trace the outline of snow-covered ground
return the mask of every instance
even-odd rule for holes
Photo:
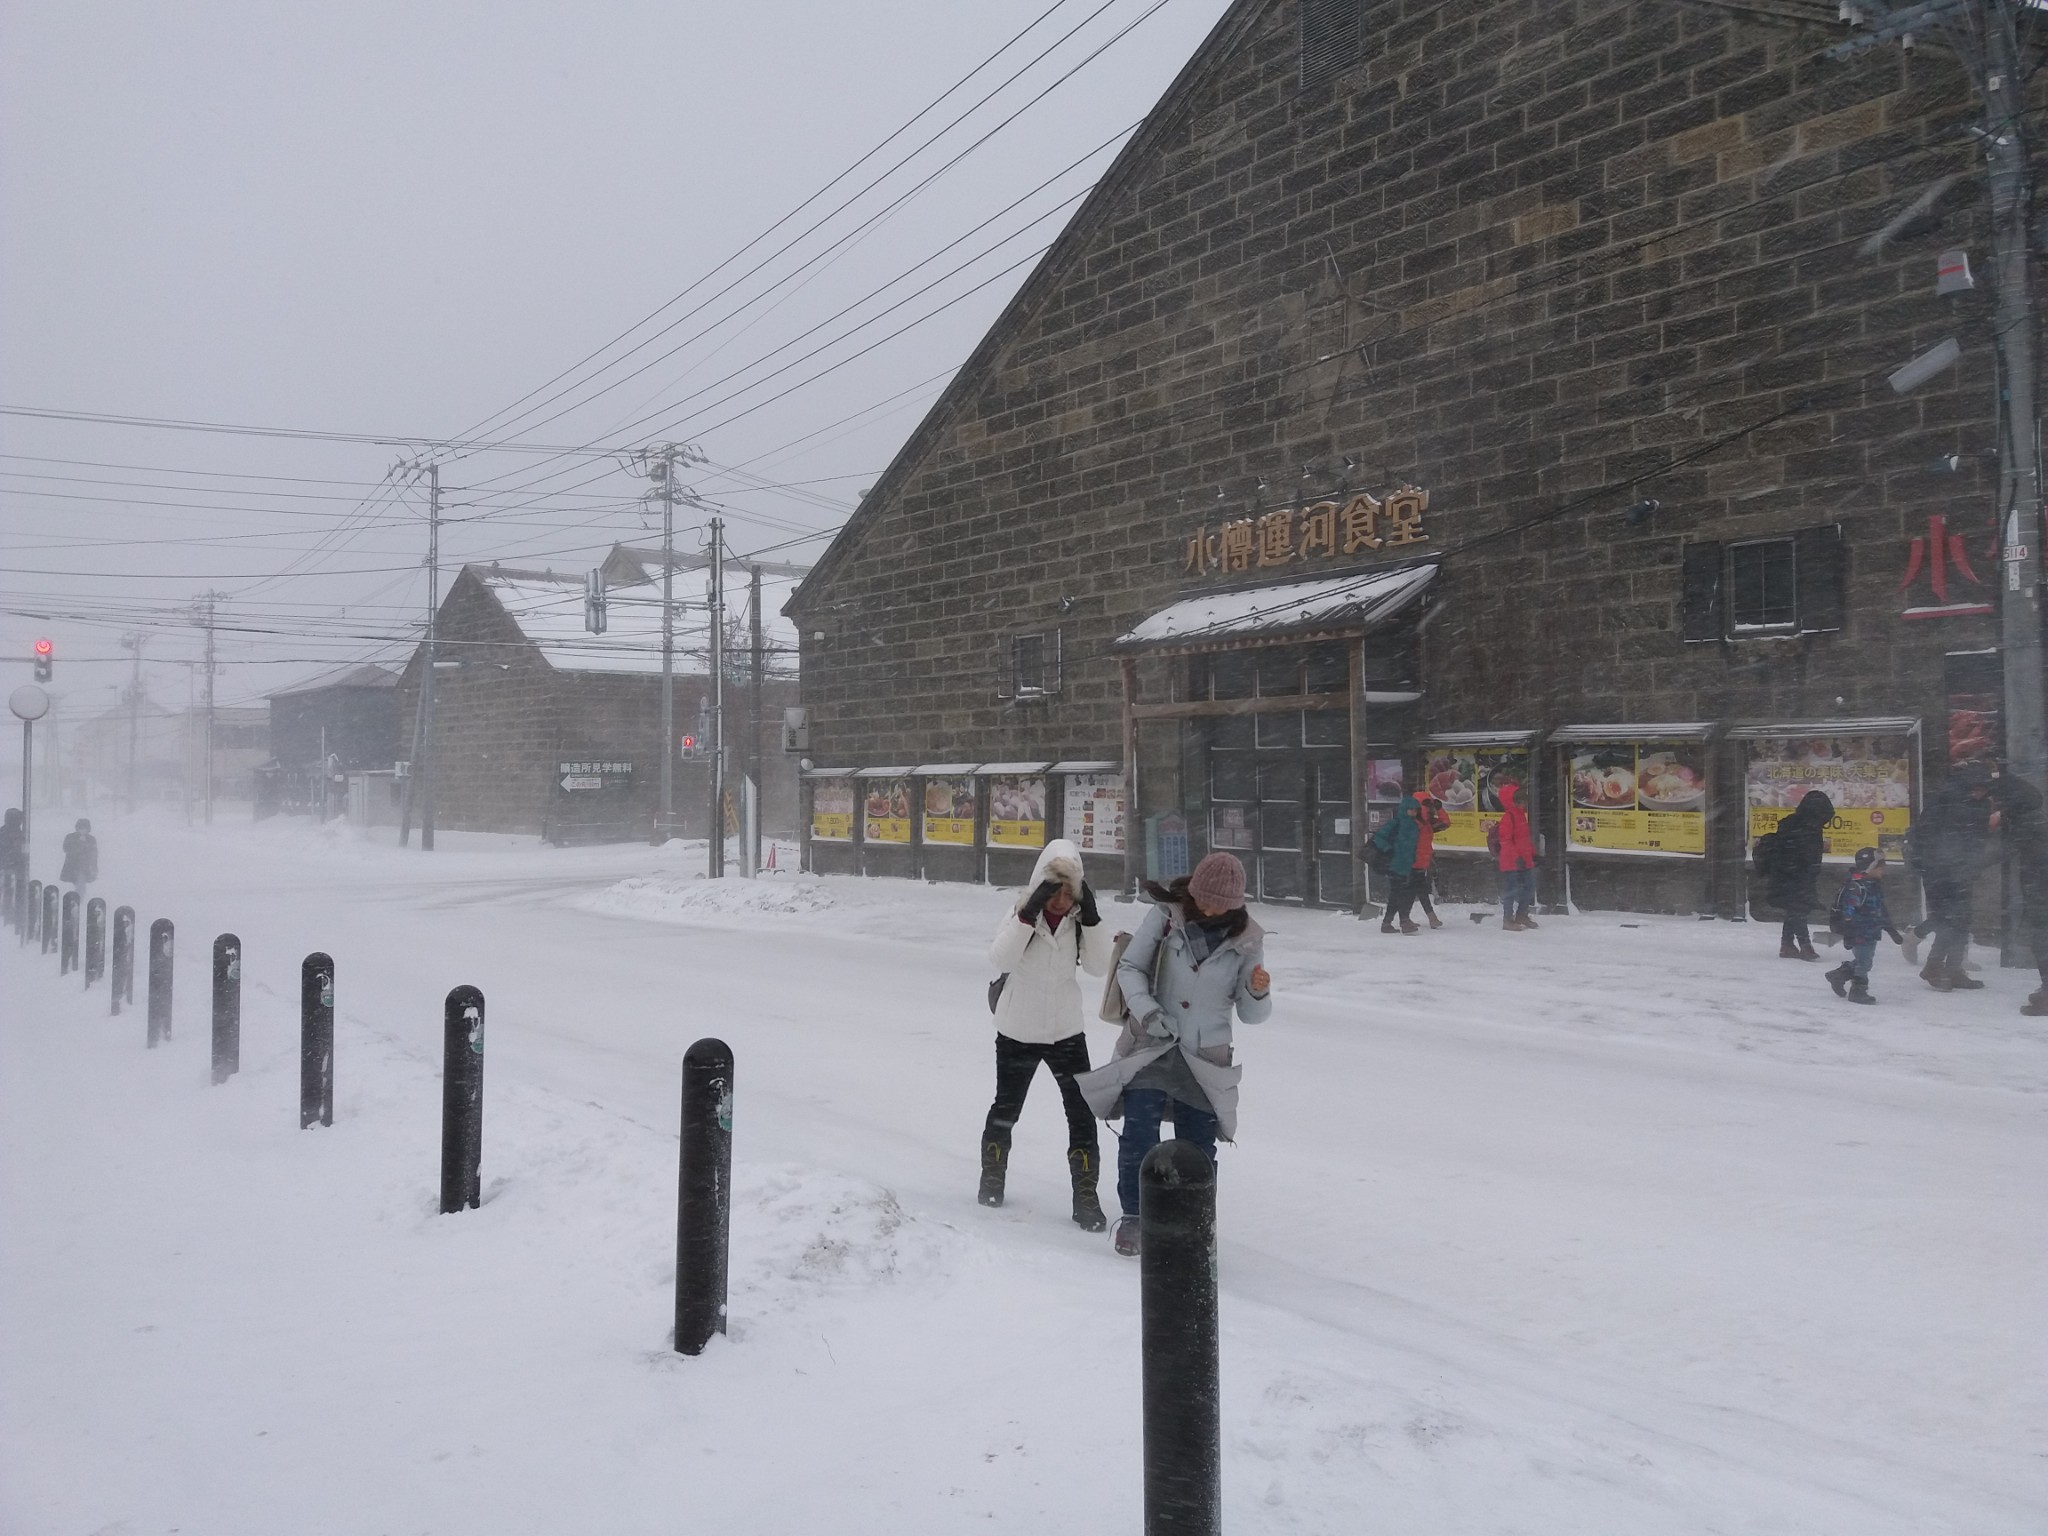
[[[975,1206],[975,1143],[992,1081],[984,947],[1006,897],[988,890],[790,876],[705,885],[700,847],[560,849],[450,834],[431,858],[296,824],[192,829],[107,822],[101,894],[179,923],[177,1037],[147,1053],[142,1019],[0,939],[0,1530],[31,1536],[278,1533],[1136,1531],[1140,1526],[1137,1268],[1067,1222],[1062,1119],[1042,1077],[1019,1131],[1008,1205]],[[1445,931],[1399,940],[1330,914],[1268,911],[1275,1018],[1242,1034],[1242,1141],[1221,1156],[1225,1519],[1238,1532],[2037,1536],[2048,1524],[2047,1028],[2015,1013],[2031,976],[1986,966],[1987,991],[1939,997],[1881,954],[1872,1009],[1846,1006],[1759,926],[1586,915],[1509,936],[1455,911]],[[695,1360],[671,1354],[676,1108],[682,1050],[713,1033],[737,1052],[732,1334]],[[440,998],[463,981],[489,994],[483,1208],[437,1215]],[[337,959],[336,1125],[297,1129],[296,975],[311,949]],[[223,929],[246,943],[242,1075],[207,1084],[207,949]]]

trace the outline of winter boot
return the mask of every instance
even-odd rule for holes
[[[1947,973],[1947,979],[1952,990],[1978,990],[1984,987],[1985,983],[1968,974],[1961,966],[1957,965],[1950,968]]]
[[[1137,1257],[1140,1252],[1140,1219],[1134,1216],[1122,1216],[1117,1223],[1113,1236],[1114,1251],[1120,1256]]]
[[[1419,926],[1409,919],[1403,918],[1400,922],[1399,932],[1404,935],[1415,935],[1421,931]]]
[[[1853,978],[1853,972],[1847,964],[1836,967],[1825,974],[1825,978],[1839,998],[1848,995],[1848,987]]]
[[[1523,930],[1536,930],[1539,926],[1536,921],[1525,911],[1518,919],[1519,925]]]
[[[1442,920],[1433,910],[1426,913],[1430,929],[1441,929],[1444,925]]]
[[[1820,956],[1809,938],[1800,940],[1797,952],[1798,958],[1807,961],[1819,961]]]
[[[2032,993],[2019,1010],[2022,1015],[2033,1017],[2048,1016],[2048,985]]]
[[[1849,1002],[1861,1004],[1874,1004],[1875,1000],[1869,991],[1867,979],[1861,978],[1853,978],[1850,983],[1847,995]]]
[[[1001,1207],[1004,1199],[1008,1148],[993,1140],[985,1140],[982,1149],[980,1182],[977,1197],[979,1204],[991,1207]]]
[[[1068,1152],[1073,1194],[1072,1220],[1086,1232],[1100,1232],[1106,1229],[1107,1222],[1097,1197],[1098,1153],[1091,1148],[1073,1148]]]
[[[1395,926],[1391,916],[1383,921],[1380,927],[1380,931],[1384,934],[1394,935],[1399,931]]]
[[[1953,990],[1953,984],[1945,971],[1939,970],[1931,963],[1918,973],[1925,982],[1939,992],[1948,992]]]
[[[1800,958],[1798,949],[1791,940],[1782,940],[1779,953],[1781,958],[1796,959]]]
[[[1524,925],[1522,919],[1512,916],[1504,916],[1501,925],[1502,932],[1519,932]]]

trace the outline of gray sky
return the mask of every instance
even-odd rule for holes
[[[1138,0],[903,0],[856,6],[800,0],[736,7],[612,0],[542,3],[111,4],[104,0],[13,0],[0,30],[0,405],[357,434],[607,447],[665,437],[696,442],[717,466],[693,477],[726,510],[736,551],[755,551],[837,523],[975,342],[1114,150],[1219,17],[1226,0]],[[74,718],[113,706],[126,671],[119,637],[142,629],[153,697],[186,700],[202,644],[185,611],[202,590],[223,591],[221,702],[239,702],[410,633],[424,600],[424,491],[384,479],[407,448],[7,416],[0,435],[0,683],[22,682],[34,637],[55,639],[61,712]],[[445,562],[495,557],[577,571],[613,539],[646,537],[634,482],[611,457],[486,450],[447,457]],[[844,181],[713,278],[715,270],[1039,18],[1027,35]],[[1014,112],[991,140],[891,213],[888,205]],[[556,384],[548,381],[629,328],[628,338]],[[823,377],[812,376],[915,320],[910,329]],[[939,140],[869,191],[861,190],[934,134]],[[946,126],[1021,69],[1022,75],[948,131]],[[800,561],[824,548],[814,540],[777,553]]]

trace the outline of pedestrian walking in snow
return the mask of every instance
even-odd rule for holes
[[[1058,838],[1046,844],[1033,871],[1032,880],[1000,922],[989,955],[999,979],[990,990],[995,1022],[996,1091],[982,1134],[979,1203],[992,1207],[1002,1205],[1013,1130],[1040,1062],[1051,1070],[1067,1117],[1073,1221],[1087,1231],[1102,1232],[1107,1222],[1098,1200],[1099,1134],[1093,1113],[1080,1094],[1074,1078],[1090,1068],[1077,972],[1102,977],[1109,973],[1113,946],[1084,877],[1081,852],[1073,842]]]
[[[88,819],[79,818],[73,831],[64,838],[62,846],[64,858],[60,873],[60,882],[77,887],[82,897],[86,888],[98,878],[98,847]]]
[[[1433,847],[1435,835],[1450,828],[1450,817],[1440,801],[1426,789],[1418,789],[1414,794],[1418,832],[1416,855],[1411,875],[1412,894],[1432,929],[1440,929],[1444,925],[1433,904]]]
[[[2048,815],[2040,789],[2007,773],[2000,776],[1996,789],[2004,846],[2013,866],[2019,899],[2019,930],[2030,949],[2040,975],[2041,987],[2032,993],[2020,1011],[2030,1017],[2048,1016]]]
[[[1121,1212],[1115,1235],[1116,1252],[1129,1257],[1138,1253],[1139,1171],[1146,1154],[1158,1143],[1162,1120],[1173,1119],[1176,1138],[1191,1141],[1214,1161],[1216,1140],[1234,1140],[1240,1069],[1233,1061],[1232,1019],[1260,1023],[1271,1015],[1271,978],[1263,965],[1263,932],[1244,909],[1245,871],[1233,854],[1214,851],[1170,887],[1146,886],[1156,905],[1132,939],[1116,972],[1127,1012],[1110,1062],[1079,1080],[1091,1108],[1105,1119],[1123,1118],[1117,1185]]]
[[[1812,943],[1808,915],[1819,903],[1817,879],[1825,854],[1825,833],[1836,812],[1831,798],[1820,790],[1808,791],[1793,811],[1780,819],[1775,830],[1758,839],[1753,853],[1756,870],[1765,879],[1766,901],[1781,914],[1781,958],[1816,960],[1820,958]]]
[[[1835,904],[1832,925],[1850,952],[1850,958],[1825,975],[1835,994],[1858,1004],[1875,1003],[1867,985],[1879,935],[1884,934],[1903,946],[1904,938],[1888,914],[1882,880],[1884,861],[1880,849],[1865,846],[1854,856],[1854,871],[1843,886]]]
[[[1501,818],[1489,831],[1488,841],[1501,874],[1502,931],[1534,930],[1538,925],[1530,914],[1536,895],[1536,850],[1526,808],[1520,803],[1520,786],[1510,779],[1496,785],[1502,808]]]
[[[1964,969],[1970,939],[1974,880],[1988,862],[1994,776],[1988,764],[1973,760],[1952,767],[1939,792],[1908,834],[1912,861],[1921,879],[1927,915],[1913,928],[1916,938],[1935,937],[1920,977],[1938,991],[1975,990],[1984,986]]]
[[[1370,841],[1380,856],[1379,861],[1388,880],[1388,891],[1383,910],[1382,933],[1416,934],[1420,930],[1412,919],[1411,910],[1415,899],[1414,867],[1421,834],[1416,801],[1414,795],[1404,795],[1395,811],[1372,833]]]

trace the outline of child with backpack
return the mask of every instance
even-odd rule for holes
[[[1854,1003],[1871,1004],[1875,1001],[1867,985],[1880,932],[1903,945],[1903,937],[1888,915],[1882,883],[1883,857],[1879,849],[1867,846],[1855,854],[1854,871],[1838,893],[1831,916],[1831,927],[1842,936],[1851,958],[1825,975],[1836,994]]]

